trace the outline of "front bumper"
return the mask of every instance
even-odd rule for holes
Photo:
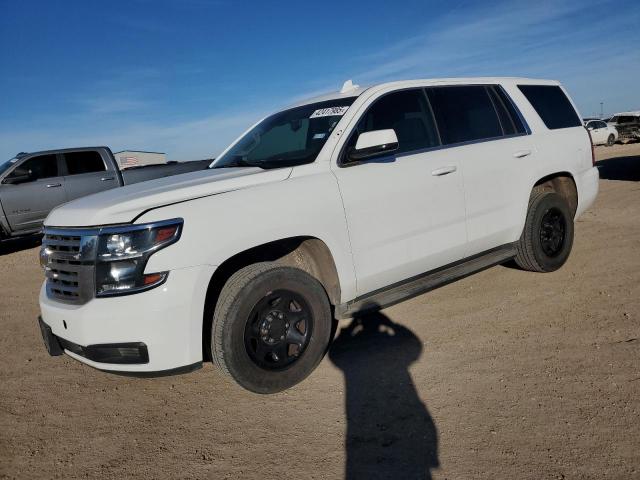
[[[141,342],[137,342],[116,344],[105,344],[82,346],[60,337],[55,336],[49,326],[39,317],[39,324],[45,346],[51,356],[59,356],[67,350],[86,359],[101,363],[124,364],[144,364],[149,362],[148,350],[145,344]]]
[[[44,283],[40,293],[40,302],[42,321],[53,337],[53,349],[57,345],[68,355],[95,368],[114,372],[153,373],[192,367],[202,361],[202,332],[204,305],[208,284],[214,270],[212,266],[197,266],[171,271],[167,280],[163,285],[151,290],[132,295],[106,298],[95,298],[82,305],[65,304],[49,298]]]

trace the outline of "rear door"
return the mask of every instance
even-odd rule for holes
[[[65,179],[68,199],[71,200],[119,186],[117,174],[103,156],[99,150],[82,150],[70,152],[65,152],[63,155],[65,170]]]
[[[454,85],[426,89],[436,120],[446,155],[461,163],[464,174],[464,187],[466,202],[467,248],[465,257],[472,256],[514,241],[518,238],[521,220],[521,205],[516,200],[522,196],[522,192],[530,190],[527,164],[535,161],[535,153],[527,129],[505,91],[497,85]]]
[[[49,154],[35,156],[18,163],[14,168],[5,178],[1,187],[0,194],[2,205],[12,232],[25,232],[39,229],[44,219],[53,208],[66,202],[65,179],[60,174],[60,162],[57,154]],[[30,172],[31,180],[16,184],[11,184],[11,179],[20,175],[25,172]]]

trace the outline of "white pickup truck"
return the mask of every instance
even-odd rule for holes
[[[47,348],[53,356],[63,353],[101,370],[150,375],[189,371],[209,358],[244,388],[260,393],[272,393],[294,386],[313,371],[329,347],[334,319],[352,317],[393,304],[479,270],[514,259],[524,271],[551,272],[565,264],[573,245],[574,219],[593,203],[599,187],[590,138],[573,104],[559,82],[518,78],[468,78],[392,82],[361,88],[347,82],[341,91],[305,101],[260,120],[222,153],[208,169],[104,192],[55,208],[46,220],[41,259],[46,278],[40,293],[40,325]]]

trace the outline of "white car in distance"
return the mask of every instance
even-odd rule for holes
[[[613,146],[618,139],[618,132],[616,128],[608,124],[602,120],[590,120],[584,123],[590,134],[593,145],[600,145]]]

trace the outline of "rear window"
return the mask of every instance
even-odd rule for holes
[[[531,104],[543,121],[547,128],[552,129],[558,129],[581,126],[582,123],[575,110],[567,97],[559,86],[543,85],[519,85],[518,87],[522,92]]]
[[[451,144],[504,136],[501,125],[486,86],[452,86],[429,88],[427,91],[443,144]]]
[[[97,172],[105,171],[106,168],[101,156],[98,151],[82,151],[78,152],[73,152],[65,153],[64,156],[66,163],[68,175],[72,175]]]

